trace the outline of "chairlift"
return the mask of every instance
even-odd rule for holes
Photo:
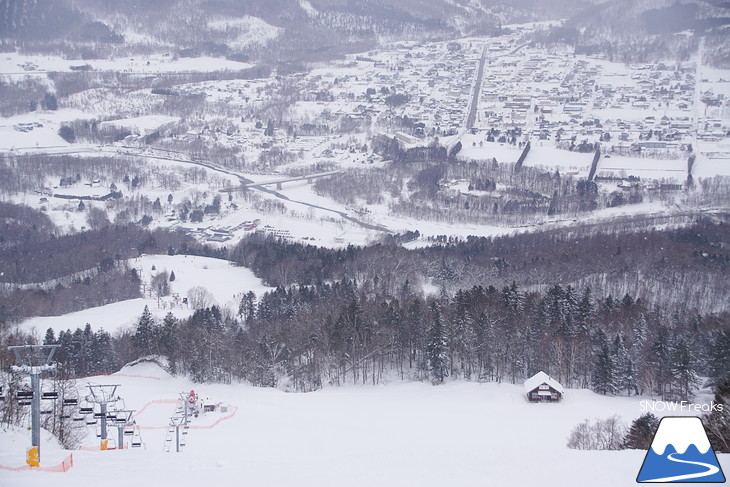
[[[111,420],[115,420],[117,419],[117,415],[114,413],[108,413],[107,412],[106,417]]]
[[[78,411],[82,414],[89,414],[93,413],[93,407],[81,407]]]
[[[19,399],[32,399],[33,397],[33,391],[19,391],[17,392],[16,393],[16,397]]]
[[[16,403],[20,406],[30,406],[32,401],[26,400],[20,400]]]
[[[63,419],[70,419],[71,417],[71,415],[69,414],[63,414],[58,416],[60,417],[58,418]]]
[[[105,417],[105,413],[97,412],[96,411],[93,415],[94,418],[99,419],[103,418]]]
[[[135,432],[134,429],[135,428],[125,428],[123,434],[126,436],[133,436]]]
[[[121,416],[117,416],[115,421],[118,423],[119,423],[123,424],[127,422],[126,418]]]
[[[49,415],[53,413],[53,410],[42,410],[41,409],[40,414],[46,415]]]
[[[89,425],[96,425],[98,420],[94,419],[89,418],[91,419],[86,419],[86,424]]]
[[[134,441],[134,439],[131,443],[131,446],[134,448],[138,448],[142,446],[141,440],[139,441]]]
[[[58,393],[54,391],[50,391],[52,392],[43,392],[41,396],[42,399],[52,399],[54,400],[58,398]]]
[[[75,406],[78,404],[78,400],[75,398],[72,398],[68,399],[64,399],[63,402],[63,406]]]

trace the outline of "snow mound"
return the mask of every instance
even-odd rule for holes
[[[25,450],[31,446],[31,431],[26,427],[3,424],[0,424],[0,465],[12,467],[21,467],[25,465]],[[63,459],[65,452],[55,436],[48,431],[42,428],[41,437],[42,465],[48,465],[56,463]]]
[[[172,377],[167,371],[169,367],[167,357],[155,355],[150,355],[138,359],[123,366],[119,372],[112,374],[112,376],[128,376],[161,379],[168,379]]]

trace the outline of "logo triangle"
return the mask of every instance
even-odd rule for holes
[[[637,477],[637,483],[673,483],[677,482],[702,483],[724,483],[726,479],[708,439],[704,426],[700,418],[696,417],[663,417],[658,427]]]

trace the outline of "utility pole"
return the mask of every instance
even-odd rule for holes
[[[42,372],[55,370],[56,365],[51,363],[57,345],[25,345],[23,346],[10,346],[9,348],[15,355],[18,366],[12,366],[13,371],[30,375],[32,392],[31,409],[31,424],[32,448],[35,448],[37,456],[36,460],[31,460],[31,456],[28,457],[28,462],[40,464],[40,402],[41,396],[40,379]]]
[[[116,390],[119,384],[97,385],[88,384],[90,395],[87,396],[86,400],[91,403],[100,404],[100,413],[94,414],[100,419],[101,431],[101,440],[102,442],[107,439],[107,415],[108,417],[107,404],[118,401],[119,397],[115,395]]]

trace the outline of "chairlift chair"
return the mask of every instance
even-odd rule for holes
[[[58,392],[52,391],[48,392],[43,392],[41,396],[41,399],[50,399],[54,400],[58,398]]]
[[[20,406],[30,406],[32,401],[28,400],[20,400],[16,403]]]
[[[71,398],[67,399],[64,399],[63,402],[63,406],[77,406],[78,402],[79,401],[75,398]]]
[[[80,407],[79,412],[82,414],[89,414],[93,413],[93,407]]]
[[[84,416],[74,416],[72,419],[72,421],[76,422],[80,422],[85,421],[85,420]]]
[[[86,424],[89,425],[95,425],[97,424],[97,420],[92,418],[87,418],[86,420]]]

